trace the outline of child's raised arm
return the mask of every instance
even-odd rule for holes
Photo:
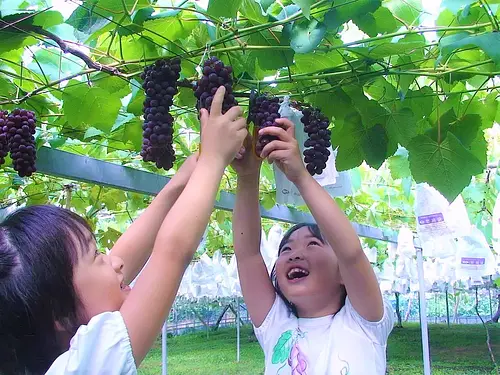
[[[268,274],[266,266],[260,252],[261,228],[261,220],[259,208],[259,178],[261,161],[255,156],[251,148],[251,140],[248,136],[245,144],[246,148],[243,152],[240,159],[235,160],[232,165],[238,175],[236,199],[233,216],[233,233],[234,249],[237,260],[239,278],[243,296],[253,324],[258,327],[263,323],[274,302],[276,294]]]
[[[261,130],[260,134],[275,136],[280,139],[267,144],[262,153],[262,157],[266,157],[277,165],[296,186],[316,221],[322,233],[335,252],[339,262],[340,272],[350,301],[358,314],[368,321],[379,321],[384,316],[383,301],[375,273],[363,251],[358,237],[354,229],[342,211],[328,194],[307,171],[303,163],[295,136],[293,123],[286,119],[278,119],[277,122],[283,125],[284,129],[277,127],[268,127]]]
[[[148,207],[120,237],[114,246],[111,251],[111,255],[120,257],[124,262],[124,266],[122,272],[124,276],[124,283],[127,284],[133,280],[144,266],[152,251],[159,230],[166,216],[182,192],[188,181],[196,165],[198,153],[188,157],[172,179],[159,193]]]
[[[225,168],[232,160],[240,148],[247,134],[245,119],[241,118],[242,110],[238,107],[233,107],[223,116],[221,111],[225,90],[221,87],[214,97],[210,116],[206,110],[202,110],[201,118],[202,128],[202,151],[192,175],[183,191],[164,220],[158,233],[150,260],[139,277],[133,289],[120,310],[128,330],[135,362],[139,365],[155,340],[175,298],[182,276],[196,249],[211,214],[217,190]]]

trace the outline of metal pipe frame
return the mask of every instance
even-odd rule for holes
[[[169,182],[170,178],[152,173],[96,159],[42,146],[37,153],[37,171],[44,174],[77,181],[110,187],[122,190],[151,195],[156,195]],[[303,222],[314,223],[315,221],[312,215],[284,205],[276,205],[268,210],[260,206],[261,217],[289,223],[298,223]],[[360,237],[397,243],[397,234],[391,230],[386,230],[356,223],[351,223]],[[215,202],[215,208],[229,211],[233,210],[235,202],[235,194],[221,191],[219,199]]]

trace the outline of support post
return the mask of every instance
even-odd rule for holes
[[[165,320],[165,321],[162,328],[162,375],[167,375],[168,373],[168,368],[167,361],[168,363],[167,343],[167,320]]]
[[[237,297],[235,298],[236,304],[236,318],[237,338],[237,355],[236,362],[240,363],[240,315],[239,298]]]
[[[447,284],[445,292],[446,302],[446,308],[447,320],[447,324],[448,328],[450,327],[450,323],[449,306],[448,290],[448,286]]]
[[[420,319],[422,335],[423,358],[424,364],[424,375],[431,375],[430,359],[429,342],[428,334],[427,315],[427,310],[425,294],[424,274],[422,249],[417,247],[416,251],[417,259],[417,265],[419,284],[419,295],[420,315]]]

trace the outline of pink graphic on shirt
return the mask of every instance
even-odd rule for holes
[[[288,359],[288,363],[292,371],[290,375],[307,375],[306,371],[307,365],[305,355],[301,351],[299,346],[296,342],[292,348]]]

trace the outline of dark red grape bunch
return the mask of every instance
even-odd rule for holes
[[[232,66],[225,66],[222,61],[215,57],[211,57],[204,62],[203,71],[203,75],[193,87],[195,97],[198,99],[197,109],[205,108],[210,112],[213,97],[220,86],[225,86],[226,91],[222,108],[222,113],[227,112],[231,107],[239,105],[238,104],[234,96],[232,87],[233,83],[231,76],[232,70]]]
[[[36,131],[36,115],[31,111],[23,109],[14,109],[7,117],[6,122],[4,119],[4,124],[2,131],[6,136],[7,144],[13,164],[13,168],[17,171],[20,177],[30,177],[36,170],[35,164],[36,158],[36,147],[34,135]]]
[[[250,109],[249,120],[254,122],[256,129],[255,135],[262,128],[273,126],[282,127],[274,121],[280,117],[279,110],[280,106],[278,98],[266,95],[261,95],[256,98]],[[258,155],[260,155],[264,147],[271,142],[277,139],[277,137],[268,135],[259,136],[256,142],[255,150]]]
[[[301,121],[304,125],[304,131],[308,134],[308,138],[304,144],[306,148],[303,153],[307,170],[312,175],[320,175],[326,167],[326,164],[330,155],[329,147],[331,146],[331,133],[328,128],[329,124],[329,120],[326,116],[322,114],[320,110],[316,108],[303,108],[302,110],[303,116]]]
[[[7,126],[6,128],[8,111],[4,111],[0,110],[0,166],[4,164],[5,162],[5,157],[8,155],[9,151],[7,139],[7,128],[8,130]],[[3,129],[5,126],[6,130],[4,131]]]
[[[157,168],[161,168],[168,170],[172,167],[175,160],[175,152],[173,148],[173,124],[174,120],[170,113],[170,108],[173,104],[173,98],[178,93],[177,82],[180,79],[181,61],[178,57],[171,59],[163,59],[157,60],[154,64],[147,66],[141,76],[144,81],[143,85],[146,95],[143,110],[144,117],[143,132],[143,142],[141,154],[144,161],[156,163]]]

